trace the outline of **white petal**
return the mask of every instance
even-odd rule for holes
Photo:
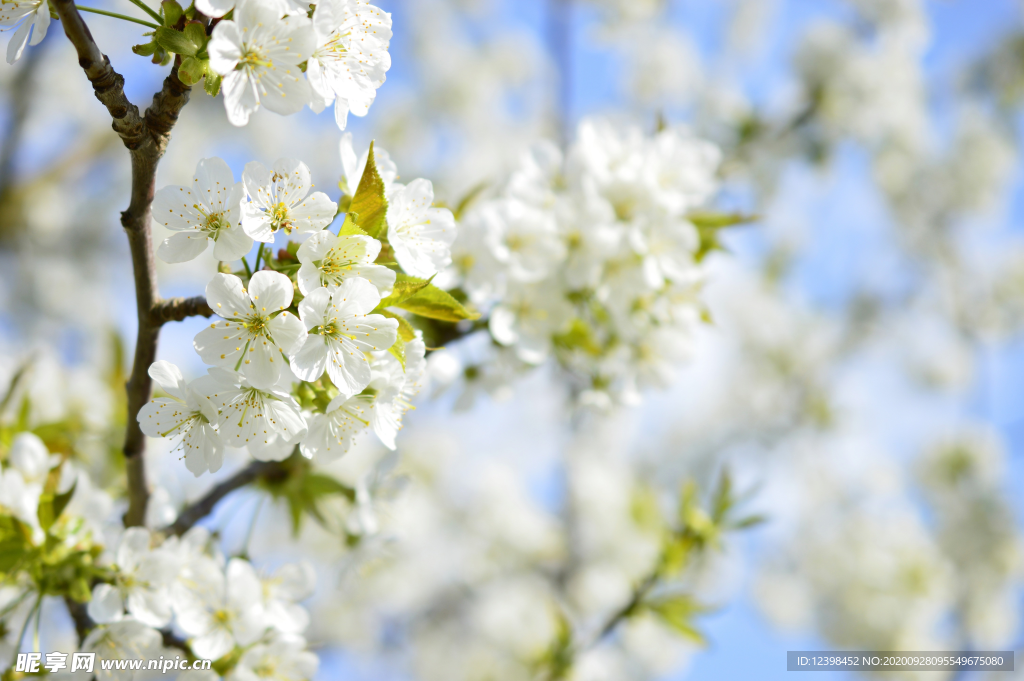
[[[223,76],[228,76],[234,73],[234,69],[242,55],[242,33],[237,23],[233,21],[220,21],[214,29],[207,47],[207,51],[210,58],[210,66],[215,72]],[[244,74],[237,72],[240,77],[244,79]]]
[[[328,357],[328,348],[322,336],[314,334],[310,334],[300,349],[293,358],[291,364],[291,369],[300,380],[311,382],[320,378],[326,369]]]
[[[214,256],[218,261],[228,262],[240,259],[246,255],[252,248],[254,241],[240,226],[235,225],[227,229],[223,229],[219,232],[214,249]]]
[[[149,376],[166,392],[173,397],[177,398],[184,402],[186,398],[186,383],[180,369],[175,365],[166,361],[160,360],[151,364],[148,370]]]
[[[305,340],[307,333],[303,323],[294,315],[286,311],[271,320],[268,324],[272,337],[280,348],[286,355],[291,356]]]
[[[226,14],[233,8],[235,4],[234,0],[196,0],[195,5],[197,10],[206,16],[216,18],[222,17]]]
[[[109,584],[98,584],[93,588],[92,597],[87,608],[88,615],[96,624],[107,624],[121,620],[123,616],[123,603],[120,594],[116,588]]]
[[[289,212],[295,230],[299,233],[320,230],[332,223],[337,214],[337,204],[321,192],[314,192],[299,204],[291,208]]]
[[[225,318],[238,318],[252,313],[255,308],[240,279],[236,276],[223,273],[216,273],[206,287],[206,297],[208,303],[215,313]]]
[[[158,249],[157,254],[164,262],[173,264],[191,261],[203,253],[207,248],[209,239],[205,232],[195,231],[180,231],[165,239]]]
[[[307,330],[311,329],[324,323],[326,311],[331,301],[331,291],[324,287],[313,289],[299,304],[299,310],[301,321]]]
[[[293,294],[292,282],[283,273],[264,270],[254,273],[249,284],[248,293],[252,299],[255,310],[260,314],[264,315],[286,309],[291,305]]]

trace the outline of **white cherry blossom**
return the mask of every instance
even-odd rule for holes
[[[343,395],[350,396],[360,392],[369,384],[372,377],[369,362],[365,353],[389,348],[396,342],[398,321],[371,312],[380,302],[380,295],[375,287],[365,279],[351,277],[334,289],[320,288],[311,292],[299,305],[300,317],[309,333],[302,347],[293,358],[292,369],[299,378],[305,381],[315,381],[326,371],[331,380]]]
[[[8,45],[7,56],[7,62],[12,65],[22,54],[27,44],[34,46],[39,44],[45,37],[50,22],[49,3],[45,0],[7,0],[0,5],[0,30],[17,28]]]
[[[322,286],[330,287],[336,286],[353,277],[360,277],[368,281],[377,288],[382,297],[391,293],[396,277],[395,271],[374,263],[381,250],[381,243],[372,237],[360,235],[339,236],[325,230],[314,234],[301,244],[297,252],[297,256],[301,264],[297,277],[299,289],[305,295]]]
[[[315,654],[306,650],[306,641],[300,636],[282,636],[278,635],[266,643],[259,643],[246,650],[240,658],[237,665],[227,677],[231,681],[305,681],[314,677],[318,667],[318,659]]]
[[[222,572],[211,559],[205,559],[199,563],[207,565],[206,569],[195,571],[193,579],[187,588],[178,590],[177,624],[190,638],[191,651],[199,658],[217,659],[229,652],[237,645],[249,645],[257,641],[267,628],[260,581],[250,563],[238,558],[231,560]]]
[[[216,425],[218,421],[217,409],[209,399],[207,382],[200,379],[188,384],[177,366],[165,361],[157,361],[150,366],[148,373],[161,388],[167,393],[168,397],[154,398],[140,409],[137,418],[142,432],[151,437],[181,437],[176,449],[181,450],[187,469],[197,476],[207,471],[214,472],[220,469],[223,461],[223,447]]]
[[[145,660],[159,657],[162,649],[162,636],[157,630],[135,620],[127,619],[120,621],[98,626],[91,631],[81,646],[81,651],[96,653],[98,659],[109,660]],[[102,670],[97,663],[97,680],[102,681],[132,681],[133,672],[125,670]]]
[[[310,101],[311,91],[299,65],[309,58],[316,43],[310,20],[304,16],[281,17],[281,12],[275,5],[258,0],[243,0],[234,7],[234,21],[220,21],[213,30],[207,49],[210,67],[223,77],[222,92],[228,119],[234,126],[246,125],[250,117],[261,105],[276,113],[286,115],[296,113]]]
[[[405,369],[391,354],[384,355],[373,365],[376,376],[371,384],[377,391],[374,399],[371,422],[374,431],[384,445],[392,450],[396,449],[396,436],[402,425],[402,419],[406,412],[413,408],[411,400],[421,389],[426,367],[425,354],[426,349],[422,338],[418,337],[405,344]]]
[[[306,435],[307,425],[294,398],[278,386],[262,389],[254,387],[242,374],[215,367],[209,370],[210,379],[217,384],[210,398],[218,407],[220,419],[220,433],[227,445],[241,448],[251,445],[249,450],[252,455],[263,460],[280,460],[286,458],[293,447]]]
[[[246,164],[243,174],[243,181],[251,201],[243,204],[242,225],[247,234],[257,241],[272,242],[279,229],[289,234],[293,231],[300,233],[319,231],[332,223],[337,213],[337,205],[322,192],[309,193],[313,186],[309,169],[304,163],[294,159],[278,159],[271,171],[256,161]]]
[[[180,564],[173,553],[159,548],[151,549],[152,538],[149,531],[144,528],[134,527],[125,530],[115,555],[116,575],[114,584],[98,584],[93,590],[93,596],[87,611],[94,622],[104,624],[121,621],[125,607],[132,618],[146,625],[159,628],[166,626],[172,618],[170,587],[177,575]]]
[[[557,231],[556,222],[552,214],[517,200],[509,200],[501,203],[499,207],[501,229],[489,232],[491,250],[497,260],[508,267],[509,274],[515,280],[527,282],[540,281],[549,275],[558,264],[564,260],[566,252],[565,246]]]
[[[431,182],[424,179],[418,179],[406,186],[394,185],[388,199],[387,223],[388,227],[387,237],[398,263],[406,273],[419,277],[429,277],[451,264],[451,246],[456,236],[455,221],[450,209],[433,207],[434,194]]]
[[[288,360],[283,355],[292,355],[305,340],[306,332],[299,320],[286,309],[292,304],[293,290],[291,280],[279,272],[261,271],[253,274],[247,291],[237,276],[217,273],[206,287],[207,304],[224,320],[212,323],[195,336],[194,347],[204,362],[213,366],[230,367],[240,371],[253,386],[271,391],[277,383]]]
[[[542,284],[531,285],[521,284],[510,287],[504,299],[492,312],[489,324],[490,331],[495,340],[504,345],[514,346],[517,355],[522,361],[532,364],[538,364],[548,356],[552,347],[552,336],[567,326],[573,313],[572,308],[563,296],[556,294]]]
[[[345,130],[349,111],[358,116],[365,116],[392,63],[387,49],[391,38],[391,15],[362,0],[321,0],[315,8],[312,19],[317,44],[307,64],[307,76],[313,92],[311,108],[318,113],[331,103],[335,103],[335,120],[340,129]]]
[[[214,256],[221,261],[232,261],[246,256],[254,242],[240,227],[241,205],[245,194],[244,185],[240,182],[236,183],[230,168],[221,158],[200,159],[197,166],[191,187],[169,186],[162,188],[155,194],[152,207],[153,221],[177,233],[165,239],[156,253],[167,263],[176,263],[190,261],[205,251],[209,240],[215,241]]]
[[[374,400],[373,396],[360,394],[350,397],[340,393],[329,403],[323,414],[313,414],[309,421],[309,431],[301,446],[303,456],[324,464],[333,462],[348,452],[354,443],[355,439],[369,427]]]
[[[268,623],[276,630],[284,634],[301,634],[309,625],[309,613],[298,603],[313,595],[316,583],[316,573],[310,563],[303,561],[296,563],[290,563],[283,566],[270,576],[261,578],[263,588],[264,602]]]

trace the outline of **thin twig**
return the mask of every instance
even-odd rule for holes
[[[213,313],[204,296],[194,296],[196,297],[166,299],[159,301],[153,309],[151,323],[158,325],[174,321],[181,321],[189,317],[198,316],[209,318]]]
[[[645,577],[634,590],[629,602],[611,615],[599,631],[596,637],[581,649],[586,650],[594,647],[610,636],[621,623],[634,614],[657,583],[659,574],[657,569]]]
[[[121,223],[127,235],[133,264],[138,325],[135,353],[132,370],[127,386],[128,415],[124,448],[128,480],[129,506],[124,518],[126,526],[143,525],[149,494],[144,465],[145,438],[135,417],[148,401],[152,391],[152,382],[147,369],[155,361],[160,324],[153,324],[153,311],[159,302],[151,232],[151,206],[155,190],[156,169],[168,142],[170,133],[182,108],[188,102],[191,89],[177,78],[180,56],[144,115],[125,97],[123,77],[114,70],[93,39],[73,0],[51,0],[69,39],[76,49],[80,65],[93,86],[96,96],[107,109],[113,120],[113,126],[131,155],[132,178],[130,204],[121,215]]]
[[[285,465],[281,462],[268,461],[270,462],[254,461],[233,476],[215,486],[201,498],[183,510],[174,523],[164,528],[162,532],[168,535],[179,535],[183,534],[200,520],[210,514],[218,502],[232,492],[254,482],[259,478],[271,476],[277,472],[282,472],[286,470]]]

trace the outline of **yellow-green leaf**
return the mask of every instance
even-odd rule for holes
[[[693,623],[694,616],[707,612],[707,608],[703,607],[687,594],[679,594],[660,598],[645,604],[646,608],[659,617],[659,619],[678,633],[696,643],[702,645],[706,645],[706,639]]]
[[[398,337],[405,342],[413,341],[416,337],[415,328],[404,318],[394,313],[387,310],[381,310],[380,313],[386,317],[394,319],[398,321]]]
[[[405,343],[400,334],[396,339],[395,343],[389,348],[389,353],[399,361],[404,372],[406,366]]]
[[[369,236],[366,231],[365,231],[357,225],[355,220],[357,216],[353,213],[349,211],[339,231],[338,236]]]
[[[371,141],[365,169],[349,208],[350,213],[355,213],[355,224],[372,237],[379,238],[384,229],[387,206],[384,183],[377,170],[374,155],[374,145]]]
[[[401,273],[397,273],[395,283],[391,293],[385,298],[381,300],[379,307],[383,308],[396,306],[425,288],[430,285],[431,279],[422,279]]]
[[[479,319],[479,313],[469,310],[449,294],[433,285],[429,284],[421,290],[400,302],[396,306],[420,316],[443,321],[456,322],[466,319]]]

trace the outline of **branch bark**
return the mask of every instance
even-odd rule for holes
[[[145,438],[136,419],[137,413],[150,398],[153,387],[147,370],[155,359],[160,326],[154,311],[160,306],[151,233],[151,205],[155,190],[155,177],[158,164],[166,148],[170,133],[190,95],[191,88],[177,78],[180,56],[144,115],[125,97],[123,77],[115,71],[97,45],[72,0],[51,0],[69,39],[76,49],[80,65],[93,86],[96,97],[107,109],[113,120],[112,126],[130,153],[132,170],[131,196],[129,206],[121,215],[121,223],[127,235],[133,264],[137,309],[138,328],[133,366],[127,386],[128,417],[124,447],[128,479],[129,507],[124,519],[126,526],[143,525],[149,494],[144,465]]]
[[[161,300],[152,310],[152,323],[158,325],[173,321],[180,321],[193,316],[211,317],[213,312],[202,295],[188,298],[176,298]]]
[[[285,474],[287,470],[286,464],[282,462],[271,461],[267,462],[259,461],[254,461],[233,476],[215,486],[201,498],[183,510],[174,523],[162,529],[163,534],[179,536],[185,533],[200,520],[210,514],[218,502],[232,492],[253,482],[262,477],[272,477],[277,474]]]

